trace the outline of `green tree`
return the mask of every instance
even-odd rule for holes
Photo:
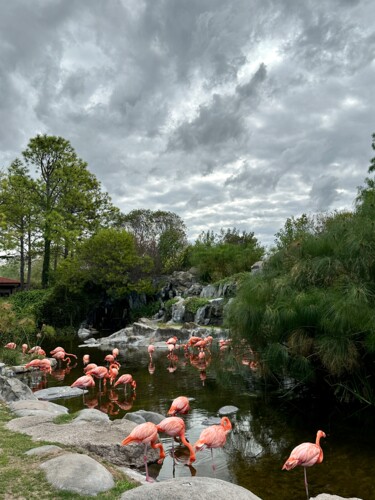
[[[9,167],[7,173],[2,176],[0,183],[0,205],[3,216],[4,226],[2,234],[1,243],[2,248],[8,250],[12,251],[13,258],[19,259],[19,275],[21,284],[21,288],[29,288],[31,277],[31,266],[34,249],[34,244],[37,239],[35,232],[38,225],[38,212],[35,202],[35,183],[28,174],[26,167],[17,159]],[[25,281],[25,269],[27,265],[27,277]]]
[[[187,247],[186,227],[181,218],[176,213],[165,211],[154,211],[142,209],[138,209],[130,212],[122,217],[122,224],[125,229],[134,235],[138,250],[141,255],[147,255],[153,259],[154,267],[156,273],[163,271],[169,272],[177,267],[181,261],[183,256],[183,250]]]
[[[35,182],[35,190],[41,222],[40,230],[43,243],[42,287],[46,287],[50,281],[52,251],[55,251],[55,266],[56,268],[59,255],[67,256],[69,252],[73,252],[76,241],[82,238],[87,238],[103,225],[108,224],[111,217],[118,217],[119,213],[111,204],[108,195],[101,191],[100,183],[96,179],[87,169],[87,164],[80,159],[69,142],[61,137],[38,135],[29,141],[28,147],[23,153],[26,164],[33,167],[39,175]]]

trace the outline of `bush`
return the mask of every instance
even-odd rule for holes
[[[204,298],[194,297],[190,297],[185,300],[184,306],[185,304],[185,311],[194,315],[197,313],[198,309],[208,304],[209,300]]]

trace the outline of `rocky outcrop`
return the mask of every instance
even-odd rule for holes
[[[66,407],[45,401],[35,400],[20,400],[12,403],[9,406],[13,413],[14,413],[19,417],[31,417],[33,416],[50,418],[50,419],[54,418],[59,415],[66,414],[68,413],[68,409]]]
[[[37,398],[28,386],[16,378],[11,378],[1,375],[0,376],[0,400],[7,402],[11,402],[21,400],[37,400]]]
[[[206,500],[212,500],[213,497],[217,500],[228,500],[228,498],[234,498],[237,500],[262,500],[247,489],[228,482],[217,479],[205,477],[187,477],[185,478],[174,479],[152,484],[146,484],[135,489],[122,493],[121,500],[177,500],[189,500],[193,499]]]

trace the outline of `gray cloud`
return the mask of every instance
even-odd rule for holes
[[[136,208],[173,210],[185,220],[192,240],[201,230],[234,227],[253,232],[263,243],[270,244],[287,217],[305,212],[351,208],[357,186],[363,182],[372,152],[370,146],[374,123],[375,31],[372,21],[375,15],[375,4],[371,1],[331,0],[296,2],[282,2],[274,0],[193,0],[186,2],[171,0],[70,0],[36,0],[31,4],[24,0],[3,2],[0,10],[0,160],[3,167],[21,153],[30,138],[41,132],[62,136],[68,139],[121,209],[126,212]]]

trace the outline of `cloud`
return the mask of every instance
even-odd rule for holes
[[[176,212],[185,220],[192,240],[202,230],[232,227],[254,232],[263,243],[270,244],[287,217],[317,210],[350,209],[358,186],[363,182],[372,153],[370,146],[374,125],[375,29],[371,21],[375,15],[375,5],[372,1],[330,0],[300,2],[200,0],[185,2],[162,0],[65,1],[61,0],[17,0],[0,6],[0,162],[4,167],[24,150],[29,139],[39,133],[60,135],[68,139],[121,209],[126,212],[135,208],[162,209]]]

